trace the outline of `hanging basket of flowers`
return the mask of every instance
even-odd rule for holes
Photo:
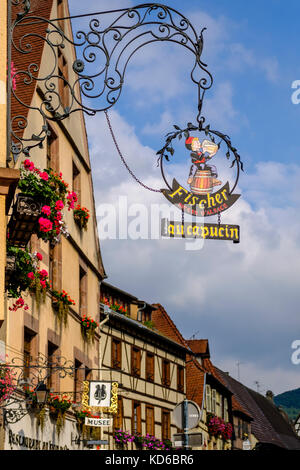
[[[65,421],[65,415],[67,411],[71,407],[72,403],[68,396],[64,395],[60,397],[59,395],[54,395],[50,393],[50,398],[48,399],[49,411],[51,417],[56,420],[56,428],[58,437],[64,425]]]
[[[83,207],[78,204],[75,208],[73,213],[74,219],[79,228],[82,230],[82,229],[87,230],[88,221],[90,217],[89,211],[87,208]]]
[[[22,298],[23,293],[27,291],[34,294],[38,307],[40,302],[45,300],[47,290],[50,286],[48,278],[48,273],[45,269],[41,269],[39,264],[42,259],[42,255],[37,252],[31,253],[27,250],[16,246],[12,246],[9,242],[7,250],[7,257],[14,260],[14,265],[12,271],[6,280],[6,290],[9,296],[17,299],[13,307],[10,307],[10,310],[17,310],[17,308],[23,307],[27,310],[27,306],[24,306],[25,302]]]
[[[64,290],[61,291],[51,290],[52,300],[52,305],[57,314],[57,317],[60,323],[65,325],[66,327],[67,323],[68,315],[70,306],[75,304],[74,300],[70,297],[68,293]]]
[[[13,208],[13,213],[8,226],[10,239],[16,245],[25,246],[28,242],[32,233],[36,233],[38,237],[54,245],[60,241],[61,234],[68,236],[67,228],[63,216],[63,210],[66,205],[69,211],[74,208],[77,197],[76,193],[68,191],[68,185],[62,178],[62,173],[56,173],[50,168],[41,170],[35,166],[33,162],[27,159],[22,163],[21,170],[21,176],[18,185],[20,192],[17,196],[17,201]]]
[[[104,304],[108,306],[109,306],[110,309],[118,313],[122,314],[129,317],[127,309],[118,303],[116,302],[112,303],[111,304],[107,298],[104,298],[103,301]]]
[[[94,340],[95,332],[97,328],[99,325],[96,321],[89,316],[85,315],[81,318],[81,332],[84,340],[89,343],[89,342]]]

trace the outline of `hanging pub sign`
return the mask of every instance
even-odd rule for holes
[[[118,405],[118,382],[91,381],[84,381],[83,386],[82,403],[83,409],[90,411],[94,409],[99,409],[103,412],[112,413],[116,413]]]
[[[231,208],[241,195],[234,192],[238,183],[240,172],[244,168],[236,149],[232,145],[229,137],[218,131],[211,130],[208,124],[204,129],[201,121],[198,126],[188,123],[187,128],[181,129],[174,125],[175,131],[167,133],[165,146],[157,152],[162,176],[167,187],[160,190],[170,203],[182,211],[182,222],[169,221],[163,218],[161,226],[161,235],[165,237],[178,238],[199,238],[219,240],[230,240],[238,244],[240,240],[240,229],[238,225],[221,224],[221,213]],[[185,147],[189,152],[190,168],[184,184],[174,179],[170,185],[165,175],[164,162],[170,162],[175,152],[173,145],[174,139],[183,140]],[[230,167],[234,172],[234,184],[230,187],[229,181],[222,179],[214,162],[214,158],[219,151],[222,143],[226,145],[226,156],[228,161],[233,156]],[[206,218],[211,216],[218,216],[218,223],[195,223],[195,218]],[[193,217],[193,223],[184,223],[184,213]]]

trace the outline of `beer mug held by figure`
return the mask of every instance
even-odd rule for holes
[[[186,148],[192,150],[191,155],[192,163],[187,182],[190,186],[191,192],[198,195],[204,195],[212,192],[214,187],[222,184],[222,182],[217,179],[218,176],[216,166],[207,164],[208,161],[212,159],[219,149],[218,145],[213,142],[206,139],[201,143],[197,137],[188,137],[185,142]]]

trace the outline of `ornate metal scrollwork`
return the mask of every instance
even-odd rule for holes
[[[63,379],[67,376],[73,377],[75,369],[75,366],[73,362],[63,357],[58,357],[51,361],[40,352],[36,358],[31,358],[29,365],[23,356],[14,358],[3,366],[10,371],[13,381],[15,390],[3,401],[0,400],[0,408],[3,408],[5,423],[15,423],[24,417],[29,411],[28,403],[24,394],[26,387],[32,390],[36,388],[38,384],[43,383],[53,374],[57,374],[58,377]]]
[[[165,41],[183,46],[192,54],[191,79],[198,89],[198,122],[201,123],[201,112],[204,93],[212,86],[213,78],[201,58],[203,47],[203,28],[199,36],[191,22],[179,12],[167,6],[149,3],[130,8],[98,13],[91,19],[87,30],[79,30],[74,35],[74,39],[67,36],[65,31],[60,28],[62,19],[48,19],[29,14],[29,1],[12,0],[14,5],[21,3],[24,9],[13,23],[11,32],[13,57],[16,57],[16,71],[13,76],[23,93],[18,93],[18,85],[12,93],[19,106],[25,109],[23,115],[12,116],[11,124],[12,134],[11,152],[17,157],[21,152],[26,154],[32,147],[41,146],[48,133],[48,121],[57,121],[65,119],[71,114],[79,110],[91,115],[111,108],[119,99],[125,80],[125,75],[129,61],[137,51],[148,44],[161,41]],[[68,43],[75,47],[77,57],[72,66],[75,76],[72,82],[58,70],[58,57]],[[37,111],[42,118],[43,124],[40,131],[24,138],[24,132],[28,127],[28,109]],[[43,42],[44,53],[48,53],[48,71],[44,76],[39,63],[33,62],[29,63],[30,59]],[[23,97],[24,86],[34,87],[39,86],[42,103],[34,107],[31,101],[26,103]],[[99,20],[104,13],[114,15],[113,21],[103,29]],[[24,65],[24,55],[28,56],[28,65],[19,68],[17,58],[21,56]],[[68,94],[68,105],[66,106],[60,91],[62,84]]]

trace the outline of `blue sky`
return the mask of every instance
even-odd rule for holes
[[[226,212],[222,221],[241,225],[241,244],[237,245],[208,240],[197,254],[185,251],[178,242],[162,240],[101,240],[101,248],[109,282],[150,302],[161,302],[187,339],[197,332],[197,338],[209,338],[213,362],[237,377],[237,361],[241,362],[240,379],[253,388],[256,380],[260,382],[262,392],[271,388],[276,394],[299,386],[299,367],[291,364],[291,342],[300,337],[299,318],[300,231],[298,190],[300,173],[299,159],[300,147],[299,138],[300,106],[292,103],[292,81],[300,80],[299,19],[300,2],[278,0],[243,2],[239,0],[201,2],[194,0],[182,2],[170,0],[167,4],[183,13],[199,32],[206,26],[204,48],[202,56],[214,78],[214,85],[206,94],[202,112],[214,128],[230,135],[246,167],[238,186],[242,196],[232,209]],[[121,97],[110,113],[112,123],[122,150],[136,174],[147,184],[160,188],[162,184],[156,166],[156,150],[161,147],[165,135],[175,123],[183,127],[189,121],[195,122],[197,112],[196,89],[189,77],[192,58],[182,47],[158,43],[149,46],[132,58],[125,76],[125,83]],[[119,195],[127,195],[130,202],[160,203],[162,196],[145,191],[132,180],[119,161],[102,113],[87,120],[97,208],[108,203],[117,206]],[[133,6],[133,2],[122,0],[87,1],[69,0],[72,14]],[[176,155],[177,170],[186,171],[186,150]],[[226,169],[222,161],[219,168]]]

